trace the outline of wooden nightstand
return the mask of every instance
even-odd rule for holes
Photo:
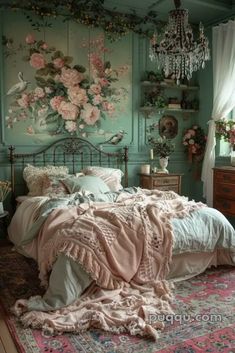
[[[140,174],[140,187],[145,188],[143,189],[148,189],[153,190],[151,189],[156,189],[164,191],[168,191],[170,190],[175,192],[179,194],[181,193],[181,178],[183,174],[169,174],[156,173],[152,174]]]
[[[235,216],[235,167],[227,166],[220,167],[214,167],[213,189],[214,189],[213,196],[213,207],[217,209],[225,215],[228,216]]]

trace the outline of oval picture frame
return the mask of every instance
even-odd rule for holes
[[[172,139],[177,136],[178,132],[178,121],[174,116],[170,115],[164,115],[160,118],[159,123],[159,135],[164,138],[168,139]]]

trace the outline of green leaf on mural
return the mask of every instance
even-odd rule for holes
[[[104,64],[104,68],[106,69],[110,69],[111,67],[111,65],[109,61],[106,61]]]
[[[47,82],[47,86],[51,87],[55,85],[55,81],[51,78],[48,78],[46,82]]]
[[[47,124],[49,124],[55,122],[58,118],[58,113],[56,112],[54,112],[52,113],[48,115],[47,115],[45,119]]]
[[[55,52],[52,57],[52,60],[59,58],[63,58],[64,56],[62,52],[58,50],[58,51]]]
[[[49,73],[49,68],[47,67],[40,69],[36,71],[36,75],[41,76],[47,76]]]
[[[73,60],[74,59],[70,56],[65,56],[64,59],[65,64],[71,64]]]
[[[40,77],[35,77],[36,81],[38,85],[38,86],[43,87],[45,87],[47,84],[46,80],[44,78]]]
[[[87,70],[86,69],[84,66],[80,65],[76,65],[72,68],[74,69],[81,73],[83,73]]]

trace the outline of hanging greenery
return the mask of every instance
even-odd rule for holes
[[[140,35],[151,37],[155,30],[159,31],[163,24],[161,21],[157,20],[157,13],[149,7],[149,11],[145,16],[141,17],[137,15],[135,10],[132,10],[128,13],[121,13],[116,8],[112,9],[105,7],[105,0],[66,0],[68,1],[60,0],[43,1],[35,0],[14,0],[16,1],[5,0],[0,3],[0,8],[4,9],[19,10],[23,10],[27,18],[35,30],[41,31],[41,27],[51,27],[50,18],[56,18],[61,15],[65,21],[72,20],[90,27],[97,27],[102,28],[110,40],[116,40],[131,31]],[[32,17],[32,13],[37,16],[38,20],[36,20]]]

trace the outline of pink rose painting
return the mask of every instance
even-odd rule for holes
[[[6,117],[7,127],[13,128],[15,124],[24,121],[29,120],[30,122],[26,130],[28,134],[32,135],[37,133],[37,126],[43,125],[45,134],[45,126],[48,127],[48,134],[68,133],[82,136],[86,136],[86,127],[90,131],[97,128],[100,124],[102,118],[109,117],[116,113],[116,104],[120,102],[124,99],[127,92],[124,88],[116,88],[115,84],[119,79],[119,73],[123,73],[123,68],[112,69],[110,62],[104,62],[104,53],[108,51],[104,46],[104,38],[99,36],[98,43],[100,45],[91,46],[93,52],[89,52],[87,65],[90,70],[88,75],[86,72],[86,68],[78,64],[73,63],[73,58],[64,54],[59,50],[42,40],[36,40],[32,34],[28,34],[25,38],[27,54],[24,53],[24,58],[28,58],[28,63],[35,71],[34,80],[30,80],[30,84],[25,84],[21,91],[11,96],[12,102],[10,103],[9,116]],[[52,123],[54,131],[50,126]]]

